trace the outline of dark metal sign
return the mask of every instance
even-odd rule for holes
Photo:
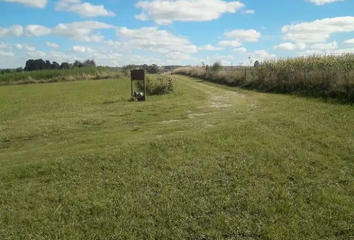
[[[146,96],[147,92],[146,85],[146,71],[144,70],[131,70],[131,94],[132,98],[138,101],[146,101]],[[143,81],[143,92],[138,92],[134,91],[134,81]]]
[[[131,78],[132,82],[134,80],[140,80],[144,81],[145,79],[145,70],[132,70],[131,73]]]

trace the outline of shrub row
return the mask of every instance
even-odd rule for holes
[[[84,67],[82,68],[64,69],[34,71],[26,72],[13,72],[2,75],[0,75],[0,85],[20,84],[41,83],[51,82],[70,81],[80,80],[97,79],[117,78],[121,76],[121,73],[116,70],[110,68],[102,67]]]
[[[173,74],[181,74],[199,78],[218,83],[229,85],[261,90],[266,92],[289,93],[294,93],[314,97],[329,99],[336,99],[342,102],[354,103],[354,54],[344,54],[339,56],[319,56],[315,55],[307,57],[303,57],[283,59],[276,61],[266,61],[256,67],[248,67],[224,68],[222,70],[216,71],[202,67],[188,67],[176,69]]]
[[[146,82],[147,86],[146,85],[148,95],[159,95],[166,94],[170,93],[174,91],[174,89],[173,78],[161,75],[160,76],[155,79],[155,78],[152,79],[148,77]],[[141,81],[137,81],[136,84],[136,88],[140,91],[144,91],[143,82]]]

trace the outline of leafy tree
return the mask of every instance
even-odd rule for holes
[[[25,70],[27,71],[42,70],[46,68],[46,64],[44,60],[42,59],[37,59],[35,60],[31,59],[27,61],[26,64]]]
[[[159,70],[157,65],[155,64],[151,64],[153,65],[148,66],[148,68],[146,69],[148,73],[155,74],[153,73],[158,73],[158,69]]]
[[[88,60],[90,59],[86,60],[82,63],[84,65],[82,66],[96,67],[96,64],[94,60]]]
[[[51,69],[60,69],[60,67],[59,63],[58,63],[54,61],[51,66]]]
[[[51,69],[51,65],[52,65],[50,61],[48,60],[46,60],[45,63],[45,69]]]
[[[26,61],[25,67],[25,71],[32,71],[36,69],[36,65],[34,60],[32,59],[30,59]]]
[[[215,62],[211,68],[212,71],[216,73],[217,72],[219,72],[222,68],[222,66],[220,62]]]
[[[60,69],[70,69],[70,64],[66,62],[64,62],[60,65]]]
[[[260,64],[258,60],[256,60],[254,64],[254,67],[258,67]]]
[[[25,70],[21,67],[20,67],[16,69],[16,72],[23,72]]]
[[[78,67],[79,68],[83,67],[83,63],[77,60],[75,60],[74,64],[73,62],[73,67]]]

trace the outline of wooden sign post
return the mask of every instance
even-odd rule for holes
[[[132,70],[131,73],[131,97],[138,101],[146,101],[147,90],[146,85],[146,71],[144,70]],[[143,81],[143,92],[135,92],[134,89],[134,81]]]

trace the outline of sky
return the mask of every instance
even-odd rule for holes
[[[261,61],[316,54],[340,54],[354,52],[354,0],[248,0],[238,1],[216,0],[70,0],[0,0],[0,68],[10,68],[23,67],[28,59],[41,59],[60,62],[73,62],[77,60],[94,59],[98,65],[113,66],[123,66],[129,64],[194,65],[211,64],[218,61],[225,65],[235,66],[252,64],[256,60]]]

